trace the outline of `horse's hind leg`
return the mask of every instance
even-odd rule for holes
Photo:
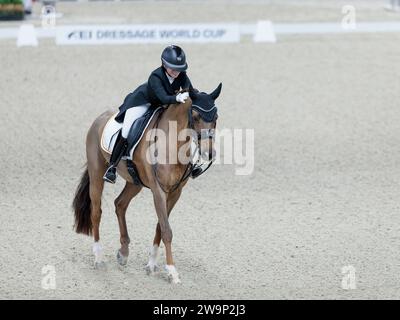
[[[105,268],[105,263],[103,259],[102,249],[99,241],[100,241],[99,227],[100,225],[102,211],[101,206],[101,197],[103,190],[104,182],[103,184],[102,175],[99,176],[96,172],[89,170],[90,182],[89,190],[90,194],[91,204],[91,213],[92,229],[94,240],[93,251],[95,258],[94,264],[95,268]]]
[[[89,192],[91,203],[91,212],[92,232],[94,239],[93,252],[95,257],[94,266],[98,269],[104,269],[105,264],[100,243],[100,237],[99,230],[102,212],[101,205],[101,198],[104,186],[103,176],[106,169],[106,165],[105,161],[102,157],[98,148],[98,144],[89,131],[87,143],[87,162],[89,177],[90,179]]]
[[[155,235],[153,241],[153,245],[151,249],[150,250],[149,260],[147,265],[146,266],[146,270],[148,274],[152,274],[158,270],[158,266],[157,261],[158,257],[158,253],[161,240],[161,228],[159,222],[158,224],[157,222]],[[171,212],[181,194],[181,188],[180,188],[168,195],[167,200],[167,213],[169,219],[169,217]]]
[[[129,253],[129,247],[130,239],[128,233],[126,222],[126,212],[129,204],[132,198],[138,194],[142,188],[142,186],[138,186],[131,183],[127,182],[124,188],[118,197],[114,201],[115,206],[115,210],[118,220],[120,232],[120,237],[121,247],[118,251],[117,256],[117,260],[120,265],[126,265]]]

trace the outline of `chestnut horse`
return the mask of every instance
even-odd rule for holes
[[[148,187],[152,193],[158,220],[149,260],[146,269],[150,275],[158,269],[157,262],[157,254],[161,239],[165,245],[166,255],[166,269],[169,280],[174,283],[180,283],[179,275],[174,265],[171,246],[172,238],[172,231],[168,218],[190,176],[194,177],[192,173],[196,166],[192,160],[193,147],[195,143],[199,158],[207,160],[210,166],[215,156],[215,152],[213,144],[217,117],[215,102],[221,92],[222,83],[210,94],[190,91],[190,96],[185,103],[173,104],[162,108],[153,118],[145,131],[141,140],[134,150],[133,160],[121,160],[117,168],[118,175],[126,181],[124,189],[114,201],[120,232],[120,240],[121,246],[117,253],[117,260],[120,265],[125,265],[128,259],[130,239],[128,233],[125,215],[130,201],[142,190],[143,186]],[[73,203],[73,209],[75,213],[75,232],[94,236],[93,252],[95,268],[105,267],[100,241],[99,227],[102,213],[101,200],[104,185],[103,176],[106,170],[110,155],[101,148],[101,138],[104,127],[113,114],[110,110],[99,116],[91,126],[87,135],[86,144],[87,166],[78,185]],[[141,184],[135,183],[127,169],[127,161],[134,161]],[[176,131],[174,138],[164,139],[171,135],[170,123],[175,122]],[[177,135],[183,130],[187,130],[192,133],[187,135],[183,142]],[[162,163],[158,161],[164,154],[166,161]],[[171,150],[179,150],[175,154]],[[182,161],[182,153],[186,156]]]

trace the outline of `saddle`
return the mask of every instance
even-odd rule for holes
[[[126,162],[128,171],[132,178],[135,184],[143,184],[140,180],[136,167],[132,161],[135,149],[143,137],[144,133],[151,121],[155,115],[162,107],[155,108],[149,108],[144,115],[134,120],[134,121],[128,135],[127,139],[128,145],[126,153],[122,158],[122,160],[127,160]],[[115,119],[116,114],[113,114],[108,121],[103,130],[101,141],[101,148],[106,152],[111,155],[113,149],[118,135],[122,129],[122,123],[117,122]]]
[[[128,144],[126,157],[130,157],[130,152],[132,149],[132,154],[131,159],[133,159],[133,156],[134,150],[137,145],[141,139],[147,126],[152,118],[152,117],[155,112],[155,111],[150,108],[146,111],[144,115],[136,119],[133,123],[128,135],[127,140]]]
[[[143,116],[138,118],[134,121],[127,138],[128,142],[127,154],[121,159],[125,160],[132,160],[134,151],[136,147],[139,143],[144,134],[144,133],[154,116],[162,107],[155,108],[150,108]],[[122,123],[115,121],[115,117],[118,113],[114,113],[109,119],[103,130],[102,134],[101,143],[101,148],[107,153],[111,155],[113,149],[118,135],[122,127]]]

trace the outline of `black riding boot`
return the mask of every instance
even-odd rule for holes
[[[191,174],[192,178],[197,178],[203,171],[203,169],[201,168],[197,168],[193,169],[193,170]]]
[[[110,158],[110,163],[108,168],[104,176],[103,175],[103,180],[104,180],[111,183],[115,183],[116,179],[116,167],[117,167],[120,160],[125,153],[126,152],[127,144],[127,139],[123,138],[120,131],[118,136],[114,147]]]

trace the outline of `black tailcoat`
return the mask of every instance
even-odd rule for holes
[[[123,122],[126,110],[133,107],[148,104],[150,103],[152,107],[159,107],[157,106],[176,103],[176,92],[182,89],[187,89],[191,87],[191,83],[190,80],[185,72],[180,72],[179,76],[170,84],[165,71],[164,67],[159,67],[151,73],[147,82],[141,85],[135,90],[127,95],[123,103],[119,108],[119,112],[115,118],[116,122]]]

